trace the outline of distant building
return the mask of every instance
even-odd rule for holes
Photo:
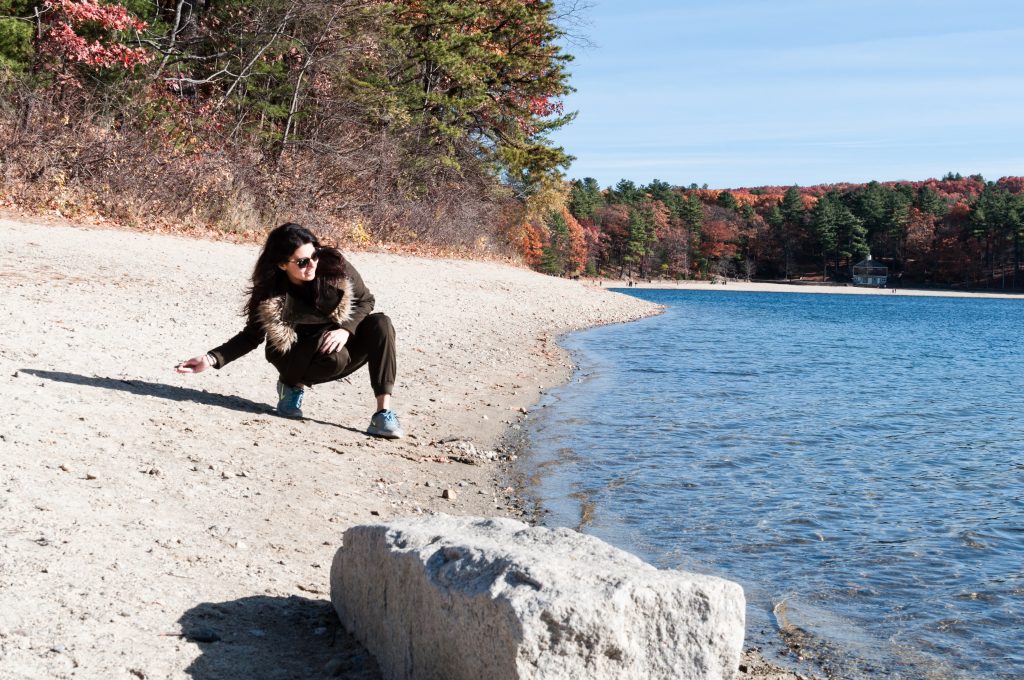
[[[858,285],[884,287],[887,283],[888,277],[888,267],[881,262],[872,259],[869,253],[867,258],[854,265],[852,269],[853,285]]]

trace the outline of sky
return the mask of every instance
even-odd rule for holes
[[[566,98],[566,110],[579,112],[575,121],[552,134],[552,140],[576,158],[567,174],[572,178],[594,177],[604,187],[625,178],[644,185],[657,178],[673,185],[706,184],[713,188],[925,179],[953,172],[982,175],[993,180],[1006,175],[1024,175],[1024,0],[928,0],[777,0],[753,2],[734,0],[592,0],[583,25],[570,27],[593,45],[565,44],[575,60],[568,65],[575,93]]]

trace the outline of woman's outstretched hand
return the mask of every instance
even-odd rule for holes
[[[182,362],[175,367],[176,372],[181,373],[199,373],[211,367],[209,355],[204,354],[200,356],[194,357]]]
[[[349,332],[343,329],[337,329],[323,333],[319,349],[321,353],[329,354],[340,350],[347,342],[350,336]]]

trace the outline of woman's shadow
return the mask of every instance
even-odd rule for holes
[[[121,391],[141,396],[153,397],[182,402],[190,402],[260,415],[276,415],[275,410],[267,404],[257,402],[238,396],[213,393],[202,390],[134,379],[119,379],[94,376],[93,377],[60,371],[51,371],[36,369],[20,369],[19,372],[49,380],[84,386]],[[366,434],[362,430],[334,423],[308,418],[303,419],[311,422],[340,428],[359,434]]]
[[[299,597],[252,596],[219,603],[202,603],[185,612],[179,620],[182,638],[198,645],[202,653],[184,671],[195,680],[221,680],[228,678],[263,680],[342,677],[354,680],[379,680],[381,676],[375,660],[341,625],[330,602]]]

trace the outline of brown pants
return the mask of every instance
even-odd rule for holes
[[[268,352],[268,358],[280,372],[280,380],[287,385],[314,385],[344,378],[365,365],[369,365],[370,380],[375,396],[393,393],[397,369],[395,330],[389,318],[383,313],[375,313],[368,316],[357,325],[355,334],[351,336],[344,347],[331,354],[317,352],[323,333],[310,335],[297,341],[290,351],[284,355]]]

